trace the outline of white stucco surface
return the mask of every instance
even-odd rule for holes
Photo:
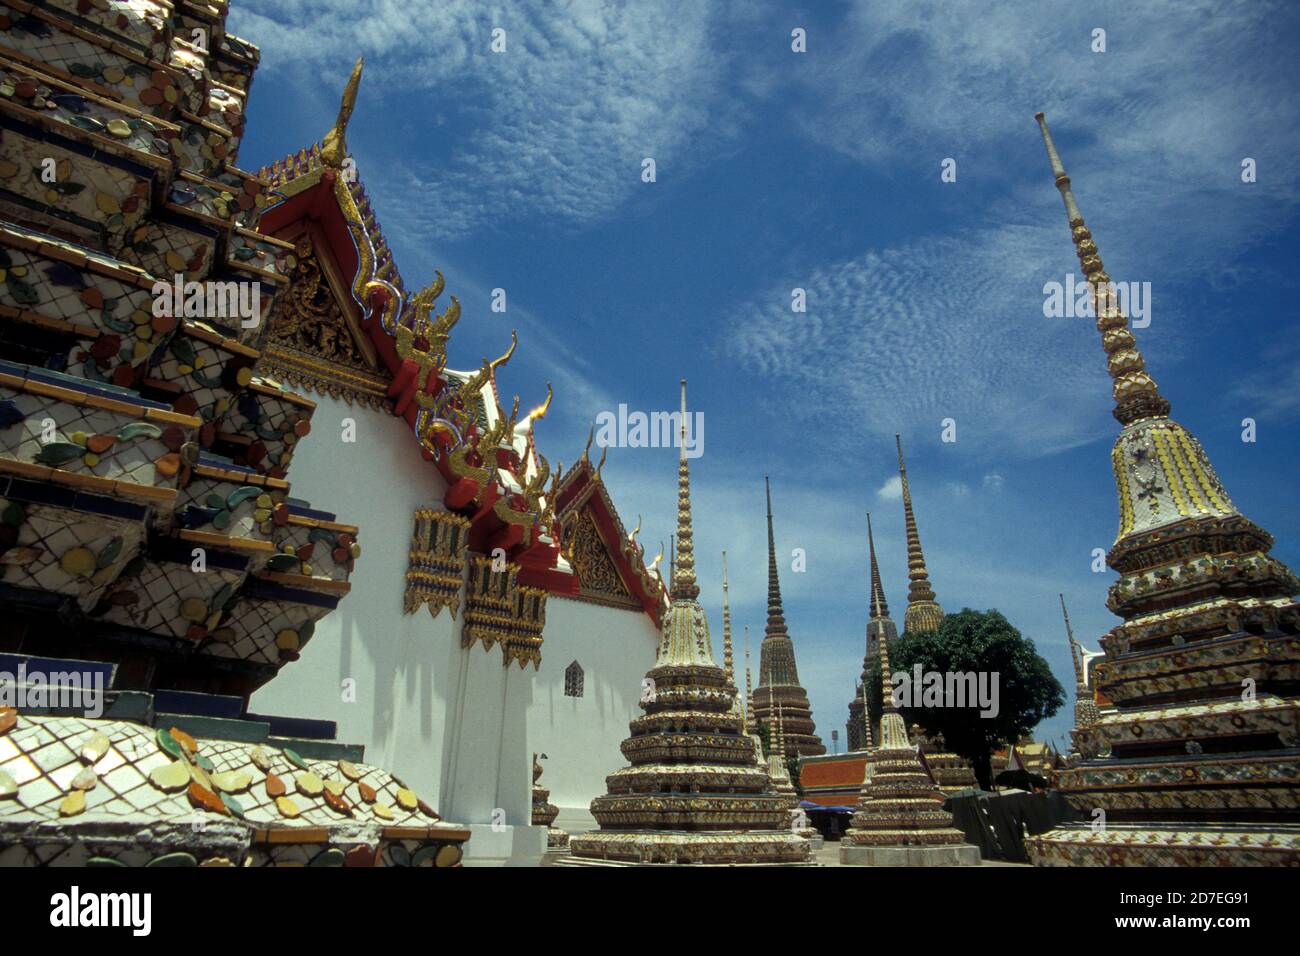
[[[556,825],[592,825],[588,807],[593,798],[606,792],[605,776],[628,764],[618,748],[629,733],[629,721],[641,713],[638,705],[644,676],[653,667],[659,636],[650,618],[642,612],[602,606],[553,596],[548,600],[542,664],[536,676],[528,716],[530,751],[548,754],[541,783],[551,790],[550,800],[562,811]],[[580,698],[564,696],[565,669],[576,659],[584,670],[584,695]]]
[[[285,666],[277,677],[254,695],[250,708],[258,712],[336,720],[339,741],[365,745],[367,761],[393,771],[434,806],[441,806],[443,767],[448,746],[447,702],[455,697],[460,659],[459,626],[445,610],[434,620],[425,609],[414,615],[403,614],[404,581],[415,508],[440,506],[445,484],[433,466],[422,459],[410,429],[400,418],[315,394],[318,405],[310,434],[297,446],[289,474],[292,497],[309,500],[314,508],[336,513],[340,522],[358,525],[362,554],[351,577],[352,589],[335,611],[321,620],[299,660]],[[356,420],[356,442],[342,442],[344,418]],[[344,681],[354,681],[355,701],[346,700]]]

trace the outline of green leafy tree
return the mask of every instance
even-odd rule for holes
[[[982,612],[966,608],[959,613],[946,615],[937,635],[904,634],[890,646],[890,666],[893,673],[910,672],[919,663],[923,673],[971,672],[997,674],[997,714],[982,717],[979,706],[919,706],[922,701],[912,700],[913,706],[899,708],[908,726],[918,723],[929,736],[942,736],[949,750],[972,762],[979,785],[986,790],[992,787],[991,756],[994,750],[1011,744],[1032,731],[1040,722],[1054,715],[1065,701],[1065,692],[1036,648],[997,610]],[[879,658],[872,661],[867,673],[867,703],[873,722],[880,719],[882,694]]]

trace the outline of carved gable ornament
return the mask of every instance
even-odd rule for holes
[[[390,376],[377,357],[374,347],[357,323],[345,294],[346,283],[337,275],[331,260],[318,254],[310,233],[301,233],[295,242],[296,263],[290,275],[290,285],[269,323],[262,345],[263,355],[258,371],[311,391],[380,409],[385,407]]]

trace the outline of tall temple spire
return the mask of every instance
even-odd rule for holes
[[[904,632],[919,634],[936,634],[943,619],[943,612],[936,600],[929,578],[916,524],[905,463],[901,446],[901,437],[896,434],[896,441],[906,528],[909,575],[909,599],[904,621]]]
[[[876,554],[870,512],[867,513],[870,572],[871,595],[870,602],[870,619],[888,618],[889,613],[882,586]]]
[[[873,745],[870,715],[867,703],[867,686],[865,680],[859,684],[861,691],[862,723],[863,746],[862,749],[867,750],[872,749]]]
[[[775,548],[769,476],[764,475],[767,509],[766,515],[768,542],[768,613],[765,635],[770,636],[778,635],[786,637],[787,631],[783,611]],[[780,675],[790,678],[789,682],[797,683],[797,673]]]
[[[777,565],[770,483],[765,475],[766,513],[768,537],[768,612],[765,633],[761,646],[759,689],[754,701],[756,717],[772,731],[776,717],[777,698],[781,701],[785,721],[790,729],[790,744],[793,755],[819,755],[825,753],[825,747],[817,735],[806,692],[800,685],[793,643],[788,632],[783,609]]]
[[[1060,601],[1076,679],[1075,694],[1075,728],[1079,729],[1095,723],[1099,716],[1092,691],[1088,685],[1085,662],[1082,647],[1074,637],[1063,594],[1058,594]]]
[[[725,549],[722,553],[722,567],[723,575],[722,579],[723,601],[723,634],[724,668],[728,681],[734,683],[734,668],[730,611],[729,606],[729,590],[727,568],[727,557]]]
[[[1035,114],[1045,145],[1057,188],[1063,199],[1077,255],[1090,289],[1092,303],[1104,349],[1108,357],[1108,369],[1113,382],[1114,416],[1124,425],[1142,418],[1168,415],[1171,404],[1160,394],[1156,383],[1145,370],[1145,362],[1128,327],[1127,317],[1121,312],[1110,277],[1105,271],[1097,246],[1073,196],[1070,179],[1054,144],[1043,113]]]
[[[778,700],[777,707],[776,738],[776,753],[783,766],[785,762],[785,749],[784,726],[783,716],[781,703]]]
[[[869,556],[870,608],[869,619],[866,628],[866,652],[864,656],[860,686],[864,689],[862,694],[855,693],[849,703],[849,719],[846,725],[846,737],[848,749],[854,751],[864,750],[871,746],[869,711],[864,711],[865,687],[872,662],[879,657],[878,647],[881,641],[893,642],[897,637],[897,629],[889,614],[876,555],[871,517],[869,512],[867,516]]]
[[[682,378],[680,382],[681,392],[681,419],[678,497],[677,551],[673,582],[673,597],[696,598],[699,593],[695,572],[691,515],[689,474],[687,451],[687,413],[686,380]]]
[[[686,427],[686,379],[681,379],[682,444],[678,475],[678,505],[675,558],[672,573],[671,595],[674,612],[664,621],[658,665],[688,666],[693,665],[716,666],[705,614],[698,601],[699,589],[695,572],[689,474],[685,447]]]
[[[606,776],[607,793],[592,800],[591,812],[600,827],[571,839],[572,858],[562,862],[580,866],[583,860],[638,864],[806,863],[810,858],[810,844],[789,828],[788,795],[778,792],[752,741],[744,734],[742,717],[735,705],[736,690],[729,676],[713,660],[707,617],[698,600],[699,589],[695,572],[688,466],[685,450],[686,382],[682,380],[682,446],[678,482],[677,560],[673,575],[672,600],[661,622],[662,636],[655,666],[646,674],[655,691],[638,702],[644,713],[632,720],[621,750],[630,764]]]
[[[1057,789],[1073,808],[1105,811],[1107,825],[1101,838],[1086,822],[1068,823],[1025,841],[1032,862],[1071,865],[1255,865],[1293,862],[1299,842],[1290,813],[1300,762],[1274,729],[1281,714],[1293,714],[1298,702],[1295,683],[1284,676],[1300,666],[1299,578],[1270,552],[1274,539],[1233,506],[1204,449],[1188,430],[1168,417],[1170,406],[1151,379],[1071,189],[1072,185],[1041,113],[1036,115],[1054,179],[1064,201],[1074,246],[1088,283],[1112,382],[1113,414],[1122,426],[1111,453],[1121,527],[1106,561],[1119,576],[1109,587],[1107,608],[1123,620],[1099,640],[1106,656],[1089,674],[1077,657],[1075,680],[1114,706],[1095,720],[1078,709],[1073,739],[1080,760],[1057,774]],[[1223,390],[1232,384],[1206,375],[1206,384]],[[1247,678],[1256,693],[1244,700],[1240,689]]]
[[[751,711],[752,693],[752,684],[750,660],[749,627],[745,624],[744,632],[745,673],[744,720],[744,731],[747,735],[752,729]]]

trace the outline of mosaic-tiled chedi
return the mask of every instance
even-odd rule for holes
[[[455,863],[465,833],[439,824],[435,813],[392,776],[360,762],[359,748],[291,735],[295,722],[246,714],[247,695],[299,655],[318,621],[349,591],[348,577],[359,554],[358,529],[291,496],[288,475],[296,444],[310,433],[314,403],[255,373],[262,328],[291,281],[293,246],[257,233],[262,212],[277,201],[262,179],[235,166],[258,50],[224,31],[225,4],[126,0],[0,1],[0,573],[0,671],[50,658],[107,681],[106,711],[96,716],[17,693],[0,706],[0,863],[179,862]]]
[[[1057,773],[1057,786],[1090,822],[1104,810],[1104,827],[1085,823],[1059,828],[1027,841],[1034,863],[1052,865],[1300,865],[1300,704],[1295,693],[1300,672],[1300,580],[1269,553],[1273,537],[1236,510],[1197,439],[1169,417],[1170,406],[1148,373],[1072,190],[1041,113],[1037,114],[1057,186],[1063,197],[1075,247],[1090,289],[1113,384],[1114,414],[1122,427],[1111,456],[1119,497],[1120,529],[1107,561],[1120,576],[1110,589],[1107,606],[1124,620],[1100,640],[1106,657],[1093,671],[1099,692],[1115,705],[1073,732],[1078,752],[1090,758]]]
[[[621,750],[631,765],[607,776],[608,794],[594,799],[590,809],[601,828],[570,838],[572,856],[561,863],[658,864],[691,863],[705,864],[807,863],[811,844],[789,830],[788,799],[774,791],[766,768],[759,765],[752,739],[745,733],[742,716],[734,710],[735,687],[714,660],[705,612],[699,602],[694,563],[688,468],[684,444],[679,469],[677,552],[669,609],[663,621],[655,666],[647,674],[652,690],[641,699],[644,715],[633,720]],[[686,420],[685,386],[682,382],[682,421]]]
[[[779,704],[783,716],[786,744],[791,755],[799,756],[825,754],[825,747],[816,731],[806,690],[800,685],[793,643],[786,626],[780,589],[771,505],[770,485],[765,475],[767,503],[768,559],[768,611],[765,635],[760,647],[759,686],[754,690],[751,705],[755,720],[767,727],[770,739],[774,739],[776,731],[776,711]]]
[[[841,843],[842,847],[897,848],[901,847],[932,848],[958,847],[964,844],[964,835],[952,826],[952,815],[943,808],[944,796],[920,762],[917,750],[909,741],[905,724],[888,690],[883,701],[880,746],[868,752],[864,781],[857,807]],[[882,674],[890,674],[887,642],[879,642]]]

